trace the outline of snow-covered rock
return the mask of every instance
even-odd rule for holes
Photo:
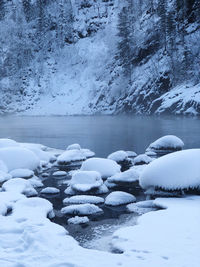
[[[25,194],[27,196],[35,196],[37,195],[37,191],[34,188],[29,181],[21,178],[16,178],[9,180],[4,183],[3,182],[2,189],[5,191],[13,193],[18,193]]]
[[[6,172],[0,170],[0,183],[2,183],[6,181],[11,179],[13,177],[11,175]]]
[[[82,161],[86,159],[86,157],[81,150],[74,149],[72,150],[68,150],[63,153],[59,156],[58,155],[57,162],[60,165],[67,165],[72,162],[77,161]]]
[[[69,198],[65,198],[63,201],[64,204],[100,204],[104,203],[104,199],[101,197],[86,195],[79,195],[77,196],[73,196]]]
[[[40,193],[45,194],[56,194],[60,193],[60,190],[54,187],[47,187],[43,189],[40,191]]]
[[[127,153],[129,158],[133,158],[137,156],[137,153],[133,151],[126,151],[126,153]]]
[[[51,153],[44,151],[36,147],[30,147],[29,150],[31,150],[40,160],[41,161],[49,163],[47,162],[51,161],[54,161],[54,158],[51,154]]]
[[[102,177],[103,178],[107,178],[107,177],[115,175],[115,174],[120,172],[120,166],[114,161],[110,159],[98,158],[90,158],[92,159],[88,159],[84,162],[83,163],[81,167],[81,170],[86,171],[96,171],[100,173]]]
[[[89,222],[89,218],[86,216],[81,216],[83,217],[77,216],[74,217],[67,220],[68,222],[68,224],[75,224],[73,225],[81,224],[85,224]]]
[[[145,189],[159,187],[167,190],[171,190],[200,187],[200,149],[188,149],[190,150],[185,150],[172,153],[159,158],[155,160],[147,166],[141,174],[139,178],[140,185]]]
[[[106,197],[105,202],[106,205],[115,206],[126,204],[133,202],[136,200],[135,196],[132,195],[128,193],[120,191],[116,191],[111,193]]]
[[[89,215],[98,213],[102,213],[103,211],[102,209],[97,206],[93,204],[81,204],[77,205],[72,205],[65,207],[61,209],[61,213],[65,214],[80,215]]]
[[[118,162],[126,160],[128,157],[128,153],[122,150],[121,150],[114,152],[110,154],[107,158],[115,161]]]
[[[57,171],[52,174],[52,175],[57,177],[64,176],[68,173],[64,171]]]
[[[11,147],[17,147],[21,145],[15,141],[11,139],[3,138],[1,138],[0,141],[0,148]]]
[[[10,174],[13,178],[29,178],[33,177],[34,173],[32,170],[26,169],[15,169],[11,171]]]
[[[127,170],[127,171],[116,174],[115,175],[108,178],[107,180],[109,183],[122,184],[128,184],[138,181],[139,177],[139,173],[135,170],[134,169],[131,169]]]
[[[81,150],[81,146],[79,144],[75,143],[76,144],[72,144],[68,146],[66,150]]]
[[[95,153],[92,151],[88,149],[81,149],[81,151],[86,158],[90,158],[95,156]]]
[[[149,164],[152,160],[153,162],[153,159],[145,154],[141,154],[139,155],[136,157],[135,157],[133,161],[134,165],[138,165]]]
[[[8,147],[4,148],[1,148],[0,151],[0,160],[2,160],[6,165],[8,169],[8,171],[11,171],[15,169],[26,169],[35,170],[40,165],[40,161],[38,157],[31,151],[27,149],[19,147]]]
[[[181,150],[183,149],[184,144],[182,140],[176,136],[172,135],[167,135],[158,139],[154,142],[150,144],[146,151],[146,152],[151,153],[149,152],[154,152],[159,155],[163,155],[169,153]]]
[[[70,182],[70,185],[72,189],[78,192],[86,192],[90,191],[94,189],[98,189],[103,183],[103,181],[101,178],[101,174],[95,171],[78,171],[72,175],[72,178]]]
[[[151,211],[157,210],[157,209],[156,205],[155,205],[153,200],[148,200],[144,201],[140,201],[135,203],[128,204],[127,207],[128,211],[131,212],[138,213],[136,214],[141,215]]]
[[[41,180],[41,179],[36,176],[31,177],[33,178],[28,179],[28,180],[34,188],[39,188],[44,186],[44,185]]]

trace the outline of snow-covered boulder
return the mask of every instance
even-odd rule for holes
[[[81,149],[81,151],[86,158],[90,158],[95,156],[95,153],[92,151],[88,149]]]
[[[189,188],[195,188],[200,187],[200,149],[188,149],[190,150],[185,150],[172,153],[161,157],[155,160],[147,166],[141,174],[139,178],[140,185],[145,189],[152,188],[157,188],[155,187],[162,188],[168,190],[184,189]]]
[[[126,153],[127,153],[129,158],[133,158],[137,156],[137,153],[133,151],[126,151]]]
[[[126,204],[133,202],[137,201],[136,200],[135,196],[132,195],[128,193],[120,191],[116,191],[111,193],[106,197],[105,202],[106,205],[115,206]]]
[[[120,172],[120,165],[119,165],[114,161],[110,159],[98,158],[90,158],[92,159],[88,159],[84,162],[83,163],[81,167],[81,170],[86,171],[96,171],[100,173],[103,179],[104,179],[111,176],[115,175],[115,174]]]
[[[121,167],[121,170],[124,171],[128,169],[129,169],[132,164],[131,158],[130,160],[128,157],[128,153],[122,150],[114,152],[108,156],[108,160],[109,159],[116,161]]]
[[[74,217],[69,219],[68,220],[68,224],[72,224],[76,225],[81,224],[85,224],[89,223],[89,218],[86,216],[81,216],[83,217],[77,216]]]
[[[121,150],[114,152],[110,154],[107,158],[115,161],[118,162],[126,160],[128,157],[128,156],[127,152],[123,151],[124,150]]]
[[[86,159],[86,157],[81,150],[75,149],[71,150],[68,150],[63,153],[59,156],[58,155],[57,162],[60,165],[67,165],[71,163],[72,162],[82,161]]]
[[[135,170],[134,169],[131,169],[127,170],[127,171],[116,174],[115,175],[108,178],[107,180],[109,183],[113,183],[119,185],[130,185],[130,184],[135,182],[138,181],[139,177],[139,173]]]
[[[73,196],[69,198],[65,198],[63,201],[63,204],[100,204],[104,203],[104,199],[101,197],[86,195],[79,195],[77,196]]]
[[[0,183],[2,183],[11,179],[13,177],[11,175],[6,172],[0,170]]]
[[[57,171],[52,174],[53,176],[58,177],[64,176],[68,173],[65,171]]]
[[[79,172],[75,172],[72,176],[72,178],[70,182],[70,185],[73,190],[77,192],[90,192],[90,191],[98,189],[103,183],[100,173],[99,173],[95,171],[77,171]]]
[[[97,206],[93,204],[81,204],[77,205],[72,205],[65,207],[61,209],[61,213],[65,214],[78,215],[90,215],[98,213],[102,213],[103,211],[102,209]]]
[[[81,146],[79,144],[75,143],[76,144],[72,144],[68,146],[66,150],[81,150]]]
[[[153,159],[145,154],[141,154],[139,155],[136,157],[135,157],[133,161],[134,165],[139,165],[148,164],[153,161]]]
[[[36,176],[31,177],[33,178],[28,179],[28,180],[34,188],[39,188],[44,186],[44,185],[41,180],[41,179]]]
[[[11,139],[3,138],[1,138],[0,141],[0,148],[11,147],[17,147],[21,145],[15,141]]]
[[[140,201],[135,203],[128,204],[127,207],[128,211],[131,212],[137,213],[139,215],[145,214],[145,213],[156,210],[158,209],[154,203],[154,201],[152,200],[148,200],[144,201]]]
[[[25,169],[36,170],[38,166],[39,168],[40,162],[40,161],[38,157],[31,151],[27,149],[19,147],[9,147],[5,148],[1,148],[0,151],[0,160],[2,160],[6,165],[8,169],[8,171],[11,171],[15,169]]]
[[[149,153],[150,151],[154,152],[159,155],[162,155],[177,151],[182,150],[184,145],[183,141],[179,138],[177,136],[171,135],[167,135],[158,139],[149,145],[149,146],[146,151],[147,152]]]
[[[40,191],[40,193],[45,194],[56,194],[60,193],[60,190],[54,187],[47,187],[43,189]]]
[[[37,191],[34,188],[29,181],[21,178],[16,178],[9,180],[4,183],[3,182],[2,189],[5,191],[12,193],[18,193],[25,194],[27,196],[35,196],[37,195]]]
[[[11,171],[10,174],[13,178],[29,178],[33,177],[34,173],[32,170],[26,169],[15,169]]]

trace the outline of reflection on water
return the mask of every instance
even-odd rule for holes
[[[67,146],[72,143],[80,143],[81,146],[95,151],[97,156],[106,156],[110,153],[119,149],[128,150],[133,150],[139,153],[143,153],[145,149],[151,142],[160,137],[167,134],[174,134],[182,138],[185,143],[185,148],[189,148],[200,147],[200,122],[199,118],[186,117],[164,116],[159,117],[153,116],[62,116],[40,117],[11,117],[0,117],[0,138],[9,137],[21,142],[30,142],[41,143],[48,146],[64,149]]]

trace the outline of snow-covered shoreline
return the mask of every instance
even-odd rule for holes
[[[86,149],[82,149],[78,144],[71,145],[64,151],[49,148],[37,144],[19,143],[9,139],[0,139],[0,161],[1,178],[0,205],[0,266],[16,267],[23,266],[31,267],[39,264],[45,267],[69,266],[78,267],[115,267],[120,266],[125,267],[174,266],[178,267],[199,266],[199,247],[200,233],[199,229],[200,215],[200,196],[184,195],[179,198],[159,198],[149,201],[138,202],[128,205],[130,212],[146,213],[139,217],[136,225],[120,228],[113,235],[110,241],[114,250],[120,252],[116,254],[104,251],[82,248],[75,239],[69,235],[66,229],[62,226],[52,222],[51,218],[55,216],[52,204],[47,200],[37,196],[37,187],[43,186],[42,181],[35,174],[43,173],[53,166],[58,169],[60,153],[67,166],[69,165],[69,155],[73,155],[70,162],[74,163],[74,155],[84,155],[89,157],[95,153]],[[66,183],[67,188],[73,189],[76,196],[66,199],[63,203],[68,206],[61,210],[80,216],[102,211],[96,204],[104,202],[104,198],[87,195],[95,188],[95,194],[101,193],[97,191],[104,186],[105,191],[106,185],[102,178],[107,179],[111,176],[120,175],[120,164],[110,159],[93,158],[87,159],[80,169],[71,171],[72,179]],[[159,185],[151,176],[152,168],[161,171],[156,166],[165,161],[168,167],[172,163],[168,159],[177,155],[188,161],[198,154],[199,149],[186,151],[176,152],[152,161],[152,163],[139,165],[134,165],[134,160],[130,171],[124,171],[123,176],[119,176],[122,181],[130,186],[130,175],[134,175],[134,179],[147,179],[144,173],[148,173],[148,187]],[[133,195],[123,192],[116,191],[109,194],[105,200],[105,205],[121,205],[137,201]],[[176,138],[167,136],[156,142],[158,149],[172,148],[176,147]],[[76,216],[68,220],[68,223],[89,223],[89,218]],[[183,183],[183,187],[198,186],[198,177],[192,179],[185,177],[187,184]],[[40,192],[59,194],[59,189],[47,187]],[[171,190],[177,184],[173,180],[166,187]],[[193,164],[191,168],[198,170],[198,165]],[[54,179],[60,180],[60,176],[53,175]],[[62,171],[62,177],[67,173]],[[67,203],[70,198],[73,203]],[[114,154],[121,155],[121,151]],[[83,191],[86,195],[79,195]],[[181,174],[180,168],[176,170]],[[196,172],[191,172],[192,177]],[[119,157],[113,159],[117,161]],[[134,172],[138,172],[138,177]],[[68,161],[65,162],[66,156]]]

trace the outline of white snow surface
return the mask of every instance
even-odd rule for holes
[[[37,191],[34,188],[29,181],[21,178],[14,178],[9,180],[4,183],[3,182],[2,189],[5,191],[13,193],[24,194],[27,196],[33,196],[37,195]]]
[[[125,252],[125,254],[129,256],[133,254],[143,262],[141,263],[135,262],[136,266],[173,266],[184,267],[191,266],[199,267],[199,244],[200,234],[199,227],[200,215],[199,211],[200,203],[200,196],[193,196],[195,197],[179,198],[159,198],[154,201],[154,205],[166,209],[147,213],[140,217],[138,221],[138,225],[119,229],[113,234],[112,244],[114,248]]]
[[[6,173],[8,172],[8,169],[5,163],[1,160],[0,161],[0,171],[2,171]]]
[[[97,206],[93,204],[79,204],[75,205],[72,205],[65,207],[61,209],[61,213],[65,214],[80,215],[88,215],[95,214],[101,212],[103,212],[103,210]]]
[[[64,152],[59,156],[58,156],[57,160],[58,164],[67,164],[74,161],[81,161],[86,159],[86,157],[82,151],[77,149],[72,149],[74,150],[68,150]]]
[[[134,169],[129,169],[129,170],[113,175],[115,176],[108,177],[107,181],[110,183],[128,182],[126,183],[128,183],[137,181],[139,178],[139,173]]]
[[[90,191],[92,189],[96,189],[100,187],[103,183],[103,181],[99,172],[95,171],[77,171],[79,172],[75,172],[72,176],[72,178],[70,182],[70,185],[72,189],[77,191],[84,192]]]
[[[75,143],[76,144],[72,144],[67,147],[67,150],[80,150],[81,148],[81,146],[79,144]]]
[[[126,160],[128,157],[128,153],[122,150],[121,150],[114,152],[110,154],[107,158],[115,161],[118,162]]]
[[[121,167],[114,161],[110,159],[98,158],[90,158],[92,159],[87,159],[86,161],[82,163],[81,170],[86,171],[96,171],[100,173],[102,177],[103,178],[107,178],[107,177],[115,175],[115,174],[120,172]]]
[[[135,157],[133,161],[135,165],[149,164],[152,160],[153,162],[153,159],[145,154],[141,154],[139,155],[136,157]]]
[[[76,195],[78,196],[73,196],[69,198],[65,198],[63,201],[64,204],[100,204],[104,203],[104,199],[101,197],[86,195]]]
[[[115,206],[126,204],[136,201],[135,195],[134,197],[133,195],[126,192],[118,191],[116,191],[111,193],[106,197],[105,202],[106,205]]]
[[[56,194],[60,192],[60,190],[54,187],[47,187],[45,188],[40,191],[40,193],[47,194]]]
[[[0,148],[11,147],[17,147],[21,145],[14,140],[5,138],[0,138]]]
[[[155,160],[148,165],[141,174],[139,178],[140,185],[144,188],[159,187],[170,190],[189,188],[200,187],[200,149],[189,149],[187,150],[179,151],[161,157]]]
[[[0,149],[0,160],[2,160],[6,165],[8,169],[8,171],[11,171],[15,169],[26,169],[35,170],[40,165],[40,161],[38,157],[31,151],[25,148],[19,147],[6,147]]]
[[[34,174],[35,173],[31,170],[27,169],[15,169],[11,171],[10,174],[13,178],[31,178]]]
[[[75,217],[68,219],[68,224],[76,224],[74,225],[79,224],[84,224],[89,222],[89,218],[86,216],[79,217],[81,216],[75,216]]]
[[[13,177],[11,175],[6,172],[0,170],[0,183],[2,183],[6,181],[11,179]]]
[[[52,174],[54,176],[65,176],[67,173],[64,171],[57,171]]]
[[[155,142],[151,143],[147,149],[147,151],[150,150],[159,150],[172,149],[177,149],[181,150],[183,148],[184,144],[182,140],[176,136],[172,135],[166,135],[156,140]]]

